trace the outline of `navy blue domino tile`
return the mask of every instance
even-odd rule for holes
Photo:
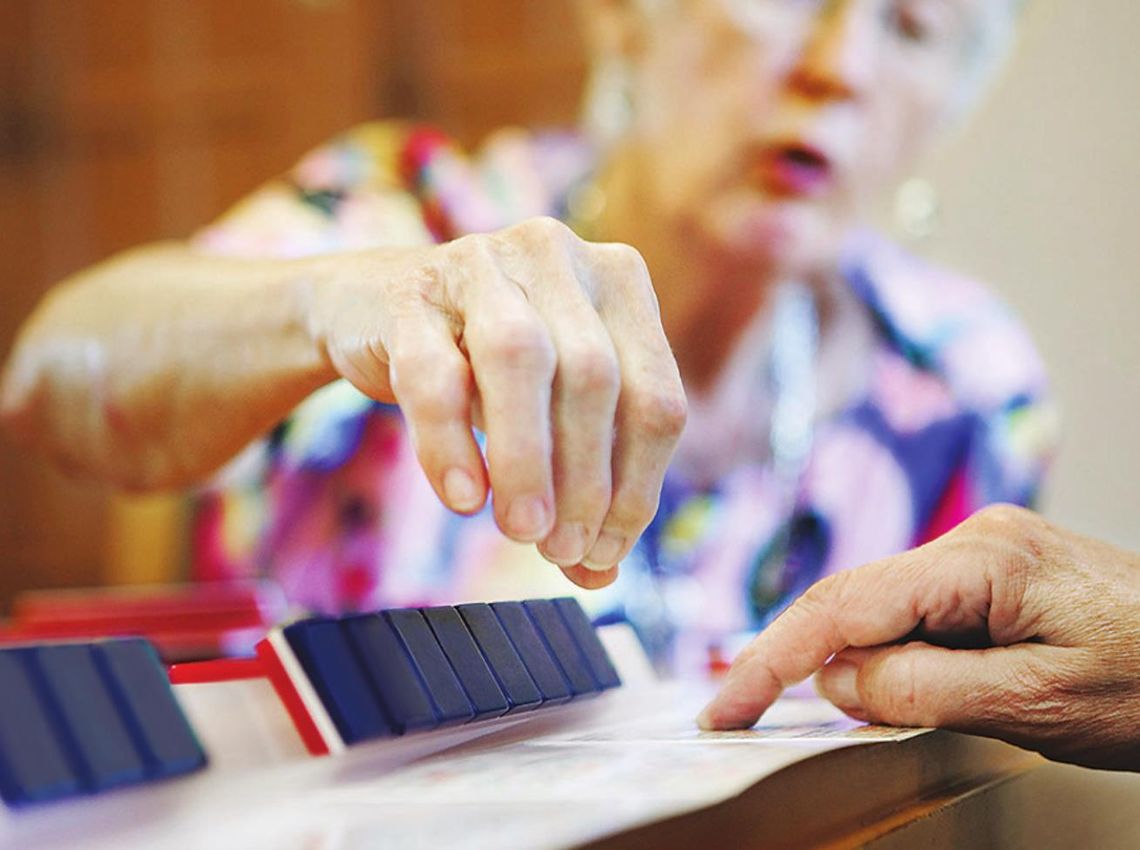
[[[0,649],[0,797],[12,807],[110,789],[190,772],[205,765],[206,757],[190,729],[153,650],[140,639],[83,644],[55,644]]]
[[[550,600],[539,599],[523,601],[523,608],[530,617],[543,641],[570,685],[575,698],[589,696],[599,693],[603,687],[594,679],[584,654],[575,641],[563,618]]]
[[[346,617],[342,623],[360,659],[361,664],[393,730],[398,734],[419,730],[434,728],[440,724],[434,707],[418,671],[391,623],[379,613]]]
[[[385,716],[369,679],[341,622],[334,619],[314,619],[295,622],[283,630],[285,637],[345,743],[350,744],[394,734],[392,726]]]
[[[3,709],[0,713],[0,796],[11,806],[50,800],[81,793],[80,779],[63,752],[63,745],[47,715],[46,703],[33,682],[25,657],[26,653],[8,650],[0,653],[0,692],[3,696]]]
[[[398,609],[383,612],[383,616],[387,619],[399,637],[429,695],[439,725],[447,725],[466,722],[474,718],[475,711],[457,675],[422,613],[415,609]]]
[[[98,643],[91,647],[95,660],[120,710],[120,715],[144,761],[146,775],[150,778],[162,778],[184,774],[206,766],[206,757],[171,689],[166,672],[155,650],[147,641],[140,639],[125,639]]]
[[[621,686],[621,680],[600,638],[581,605],[575,598],[564,597],[552,600],[554,606],[557,610],[583,654],[595,681],[604,689],[615,688]]]
[[[542,694],[489,604],[481,603],[458,605],[455,610],[462,619],[507,699],[509,706],[508,715],[537,709],[543,702]]]
[[[568,681],[539,634],[521,602],[497,602],[490,606],[519,655],[542,695],[544,703],[559,704],[569,701],[574,694]]]
[[[505,714],[510,707],[507,698],[459,612],[452,606],[420,609],[447,660],[458,677],[461,685],[474,710],[476,720],[496,717]]]
[[[70,746],[85,786],[95,790],[101,790],[119,785],[137,783],[145,777],[142,755],[136,750],[111,696],[96,667],[94,657],[89,648],[83,645],[44,646],[31,650],[60,723],[61,733]]]

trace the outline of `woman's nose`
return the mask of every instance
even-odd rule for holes
[[[834,0],[818,13],[810,35],[792,73],[791,84],[796,93],[813,100],[848,100],[860,97],[869,85],[874,71],[875,56],[879,35],[875,24],[860,6],[859,0]]]

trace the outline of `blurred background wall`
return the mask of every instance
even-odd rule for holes
[[[1140,550],[1140,50],[1140,4],[1134,0],[1030,0],[1020,45],[999,85],[963,134],[925,171],[941,199],[940,227],[919,249],[994,284],[1023,317],[1045,356],[1061,406],[1063,445],[1042,503],[1048,515],[1079,529]]]
[[[17,326],[52,282],[112,252],[145,240],[183,236],[334,132],[370,117],[394,115],[432,120],[470,144],[503,123],[555,124],[572,122],[585,69],[570,0],[3,0],[0,8],[0,357],[7,352]],[[1140,5],[1133,0],[1033,0],[1019,52],[997,90],[964,136],[921,172],[938,201],[937,227],[911,247],[994,282],[1024,316],[1048,359],[1063,410],[1066,442],[1044,504],[1051,516],[1140,549],[1140,449],[1135,438],[1140,417],[1140,225],[1140,117],[1135,105],[1140,74]],[[20,587],[156,580],[178,576],[182,563],[181,508],[178,499],[127,499],[69,481],[0,440],[0,610]]]

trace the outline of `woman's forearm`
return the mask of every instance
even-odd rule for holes
[[[337,375],[306,329],[304,296],[321,267],[320,261],[242,260],[201,255],[182,243],[164,243],[128,252],[80,273],[53,290],[27,322],[12,352],[0,391],[0,415],[20,439],[50,455],[70,470],[134,489],[171,488],[198,481],[287,414],[299,401]]]
[[[543,555],[584,587],[604,586],[656,511],[662,478],[686,417],[684,393],[643,258],[629,245],[585,243],[561,222],[539,217],[496,232],[466,236],[438,246],[379,248],[301,260],[257,261],[202,256],[181,245],[160,245],[129,253],[78,275],[55,290],[28,322],[19,339],[0,392],[0,412],[14,430],[70,468],[131,488],[174,487],[199,480],[280,419],[314,390],[341,375],[369,398],[399,403],[419,465],[443,502],[460,513],[478,512],[492,492],[495,518],[502,531],[519,542],[538,542]],[[472,431],[477,419],[486,437],[482,446]]]

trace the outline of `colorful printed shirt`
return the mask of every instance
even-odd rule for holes
[[[667,474],[658,514],[609,589],[581,597],[598,620],[628,619],[656,652],[676,651],[678,634],[706,643],[723,634],[759,627],[816,579],[930,540],[992,501],[1032,502],[1053,447],[1055,430],[1044,370],[1027,334],[1004,305],[980,285],[916,259],[879,236],[860,234],[844,262],[844,280],[873,317],[875,332],[864,392],[816,423],[811,448],[791,503],[785,498],[769,458],[746,458],[713,481],[694,482],[677,468]],[[440,505],[416,461],[397,408],[372,401],[341,380],[318,391],[199,494],[193,536],[194,571],[202,579],[273,576],[299,605],[325,612],[567,593],[571,588],[556,567],[498,533],[489,509],[472,518],[457,517]],[[358,128],[304,158],[291,173],[255,193],[194,240],[202,251],[245,257],[290,257],[389,246],[421,245],[503,227],[539,214],[566,218],[568,198],[596,166],[594,152],[575,135],[512,130],[495,135],[473,157],[431,128],[384,122]]]

